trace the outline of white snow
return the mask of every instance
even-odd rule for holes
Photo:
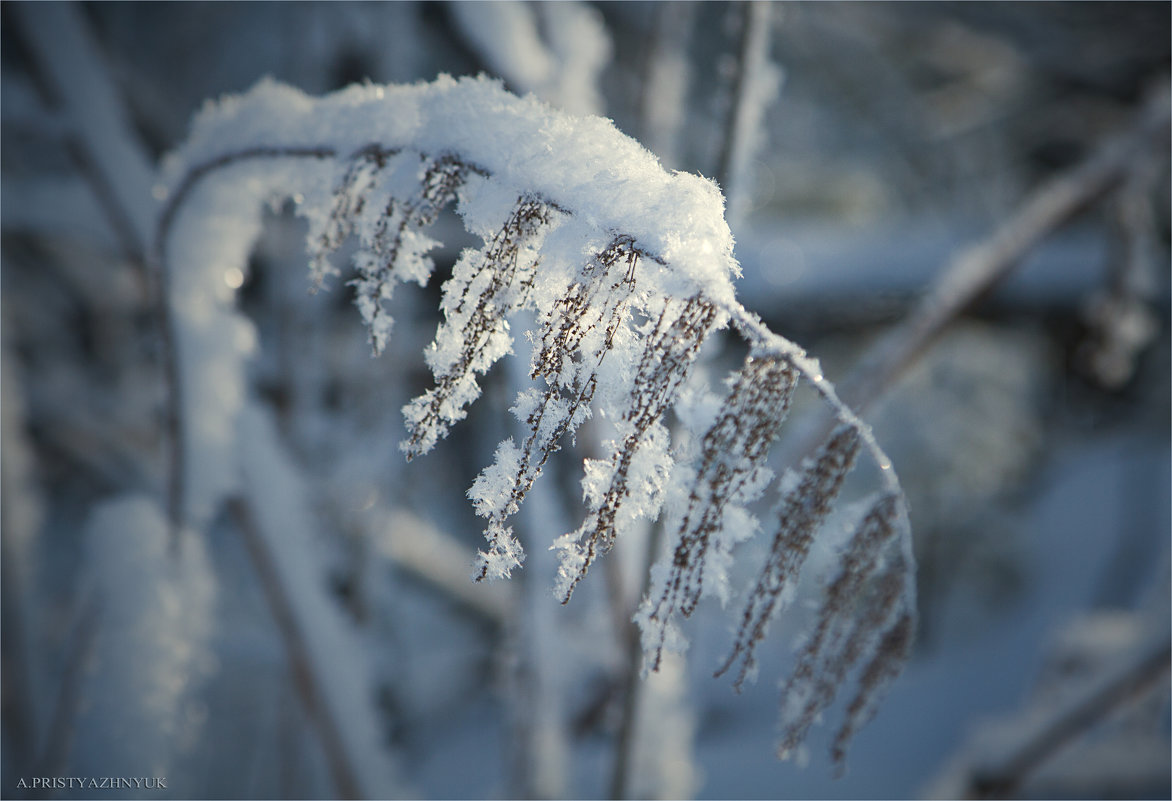
[[[214,631],[216,584],[202,538],[190,530],[180,532],[179,542],[172,543],[168,523],[154,501],[144,496],[126,495],[95,507],[86,529],[86,566],[91,592],[80,596],[93,605],[94,644],[87,681],[89,702],[78,724],[75,771],[90,771],[92,775],[165,776],[198,717],[190,715],[187,706],[194,702],[193,693],[215,665],[209,643]]]
[[[230,96],[208,106],[197,116],[188,142],[165,161],[162,184],[172,192],[189,169],[227,154],[259,147],[327,147],[343,158],[372,143],[438,154],[451,152],[494,174],[494,182],[507,188],[500,195],[513,201],[525,191],[534,192],[571,212],[583,224],[600,231],[625,231],[716,300],[732,300],[731,277],[739,272],[732,254],[732,238],[723,216],[723,199],[713,182],[690,174],[665,172],[653,155],[602,118],[573,116],[556,110],[531,97],[516,98],[491,79],[440,77],[435,82],[401,86],[354,86],[315,100],[295,89],[265,80],[244,95]],[[467,221],[471,231],[484,224],[478,214]],[[500,212],[494,203],[487,210]]]

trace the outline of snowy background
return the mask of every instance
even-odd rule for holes
[[[2,208],[2,796],[92,797],[92,792],[22,790],[33,777],[166,777],[168,791],[128,791],[142,797],[606,797],[624,752],[627,796],[677,798],[1170,797],[1168,670],[1170,497],[1169,188],[1167,131],[1131,158],[1124,180],[1043,239],[1000,285],[966,309],[870,406],[867,416],[908,491],[918,564],[920,626],[914,657],[835,777],[825,728],[816,728],[800,760],[775,760],[779,667],[790,661],[802,620],[779,620],[759,650],[760,680],[739,694],[711,674],[726,653],[739,605],[704,604],[684,627],[692,647],[641,688],[635,736],[621,737],[628,668],[627,620],[642,581],[639,543],[618,543],[564,608],[553,597],[551,542],[580,518],[575,462],[590,454],[585,440],[552,465],[521,513],[530,557],[510,582],[471,582],[482,526],[464,494],[509,428],[514,363],[502,363],[484,379],[484,398],[432,453],[404,464],[402,405],[431,384],[422,356],[438,322],[439,286],[402,288],[394,299],[395,328],[385,353],[374,360],[348,286],[308,293],[306,227],[285,206],[267,210],[247,269],[213,274],[236,304],[252,325],[209,332],[204,347],[249,356],[243,376],[207,378],[214,396],[190,411],[211,453],[218,437],[238,444],[240,465],[201,461],[192,496],[247,498],[191,511],[201,528],[175,559],[159,500],[165,495],[165,366],[146,255],[160,201],[155,165],[183,143],[204,100],[247,90],[266,75],[317,95],[358,82],[401,83],[485,72],[570,113],[604,115],[670,167],[716,178],[726,192],[742,303],[821,360],[830,380],[842,381],[885,331],[900,322],[959,253],[1017,217],[1027,198],[1131,128],[1151,93],[1168,95],[1170,19],[1167,4],[628,3],[126,4],[0,6]],[[441,275],[472,240],[451,214],[433,227]],[[253,195],[228,189],[203,199],[229,225],[243,225]],[[238,408],[240,424],[227,431],[210,412]],[[706,352],[715,375],[740,355]],[[299,621],[301,646],[290,645],[288,619]]]

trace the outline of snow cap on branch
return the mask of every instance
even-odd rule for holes
[[[162,184],[172,192],[191,170],[231,153],[260,148],[327,148],[343,159],[372,144],[436,154],[453,153],[516,191],[538,194],[600,231],[623,231],[718,300],[732,300],[731,279],[740,274],[719,188],[710,180],[691,174],[665,171],[654,155],[602,117],[572,115],[554,109],[531,96],[515,97],[498,82],[482,76],[455,78],[442,74],[433,82],[398,86],[356,85],[318,99],[267,78],[247,92],[207,104],[195,119],[189,140],[163,163]]]

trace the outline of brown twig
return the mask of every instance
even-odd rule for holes
[[[259,532],[251,507],[238,496],[228,501],[228,511],[236,523],[249,553],[283,641],[291,668],[294,685],[308,718],[318,735],[337,789],[342,797],[352,799],[361,797],[360,783],[343,744],[339,729],[340,722],[332,717],[319,676],[314,668],[305,636],[294,612],[288,589],[284,584],[263,536]]]
[[[1103,719],[1115,708],[1144,692],[1169,671],[1172,654],[1172,644],[1166,638],[1134,654],[1131,659],[1087,691],[1073,703],[1062,707],[1033,732],[1017,749],[996,763],[980,766],[974,771],[971,780],[971,787],[978,798],[1005,798],[1013,794],[1037,767],[1065,745]]]
[[[1036,245],[1082,210],[1092,204],[1127,177],[1135,161],[1152,155],[1155,149],[1167,150],[1169,130],[1169,92],[1166,83],[1157,88],[1129,130],[1103,144],[1097,151],[1079,165],[1047,181],[1027,198],[1021,207],[986,240],[957,253],[910,315],[867,353],[839,385],[839,395],[846,404],[861,413],[882,396],[909,365],[940,336],[943,330],[972,304],[1013,271]]]
[[[82,689],[87,667],[95,648],[101,627],[100,600],[91,592],[81,601],[69,641],[69,646],[53,716],[45,740],[45,749],[40,760],[39,775],[52,776],[61,775],[67,767],[67,761],[72,747],[76,724],[82,702]]]

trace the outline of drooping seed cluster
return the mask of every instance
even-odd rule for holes
[[[311,283],[318,290],[327,278],[339,272],[329,259],[350,235],[356,234],[360,245],[353,259],[358,277],[348,283],[355,288],[355,304],[368,328],[368,338],[376,356],[384,350],[394,322],[386,309],[397,282],[413,281],[425,285],[435,265],[427,254],[440,244],[421,230],[435,222],[440,212],[457,198],[470,173],[480,173],[477,168],[450,154],[432,157],[413,151],[371,144],[358,150],[339,165],[340,175],[330,193],[328,213],[318,214],[312,202],[301,211],[310,221],[308,244]]]
[[[798,379],[797,372],[787,360],[770,354],[758,355],[750,353],[737,373],[729,395],[724,400],[716,420],[702,438],[700,460],[677,535],[668,577],[653,606],[646,609],[651,636],[645,635],[645,646],[653,649],[650,670],[657,670],[660,663],[666,630],[672,614],[677,610],[686,617],[691,615],[700,600],[709,548],[728,546],[717,536],[723,528],[726,505],[732,501],[746,502],[753,499],[742,494],[748,482],[754,483],[787,414]]]
[[[596,559],[607,552],[634,517],[655,515],[674,464],[665,419],[701,346],[720,320],[717,306],[699,293],[684,300],[641,293],[639,261],[646,255],[631,236],[617,235],[577,271],[535,329],[530,379],[545,384],[521,392],[514,410],[530,432],[519,447],[508,438],[468,493],[487,523],[477,579],[505,578],[525,557],[507,520],[517,512],[551,454],[589,417],[599,388],[600,371],[621,336],[626,357],[637,354],[632,371],[610,371],[609,395],[625,398],[608,458],[587,461],[584,488],[588,511],[580,527],[555,541],[561,560],[554,590],[565,604]],[[883,686],[897,674],[907,656],[914,616],[904,606],[908,569],[901,559],[883,561],[882,552],[896,529],[898,496],[884,495],[864,519],[843,560],[842,575],[828,588],[817,627],[783,693],[783,733],[778,754],[788,754],[831,701],[853,667],[867,661],[831,753],[840,760],[850,738],[872,713]],[[715,551],[730,551],[731,538],[721,536],[729,503],[746,504],[761,490],[765,459],[782,426],[802,371],[789,356],[758,347],[750,352],[701,443],[683,512],[672,544],[670,566],[643,604],[644,644],[650,669],[657,669],[673,613],[690,616],[703,594],[705,573]],[[508,319],[526,305],[538,275],[543,238],[565,212],[536,196],[523,195],[483,249],[465,252],[444,288],[444,319],[426,355],[437,384],[405,408],[410,436],[403,448],[410,457],[429,451],[480,393],[476,378],[511,349]],[[748,597],[731,650],[718,675],[741,663],[733,685],[739,690],[755,666],[754,650],[789,597],[816,536],[861,448],[859,428],[850,422],[835,430],[781,497],[771,551]],[[403,201],[391,195],[371,225],[359,226],[357,301],[377,353],[390,330],[383,305],[398,280],[426,281],[432,268],[425,254],[437,244],[422,232],[457,195],[472,170],[455,157],[425,158],[418,190]],[[379,189],[380,174],[396,174],[392,162],[420,156],[370,148],[356,154],[339,182],[336,201],[316,240],[322,254],[336,248],[356,227],[345,220],[369,214],[378,192],[402,192],[402,177]]]
[[[747,677],[768,624],[784,607],[835,503],[845,476],[860,453],[869,454],[883,488],[853,532],[815,614],[816,622],[783,693],[780,753],[791,752],[852,672],[858,688],[831,749],[837,760],[909,653],[914,620],[913,556],[902,489],[871,431],[839,398],[818,364],[737,302],[733,280],[738,273],[719,189],[701,177],[666,172],[652,156],[604,120],[569,117],[484,79],[444,79],[408,87],[357,86],[317,100],[268,82],[202,113],[190,141],[166,169],[169,198],[159,220],[159,260],[175,249],[185,219],[178,212],[196,185],[225,168],[248,164],[249,200],[292,198],[309,224],[310,274],[316,287],[338,272],[329,261],[348,239],[357,240],[355,299],[376,355],[384,349],[393,325],[387,306],[398,281],[426,284],[435,269],[428,253],[438,245],[425,231],[449,205],[484,246],[465,250],[443,287],[442,321],[425,355],[436,385],[405,407],[408,458],[428,452],[480,395],[479,377],[513,349],[511,325],[532,312],[530,386],[520,390],[512,411],[524,428],[517,442],[508,437],[468,492],[477,512],[487,520],[479,579],[506,578],[525,556],[508,525],[555,451],[596,412],[606,439],[599,458],[583,461],[584,521],[554,542],[561,558],[554,591],[566,602],[596,559],[670,502],[664,530],[667,538],[638,613],[646,660],[654,668],[664,647],[676,647],[674,617],[690,615],[707,594],[726,600],[735,547],[759,529],[749,507],[767,490],[778,496],[771,549],[747,594],[731,652],[720,673],[739,665],[738,689]],[[800,469],[776,479],[767,462],[800,378],[842,424]],[[695,365],[702,345],[715,330],[735,330],[751,353],[719,399]],[[265,160],[281,166],[264,179]]]
[[[731,506],[742,508],[760,494],[771,475],[764,463],[784,421],[801,374],[819,384],[806,362],[750,338],[751,349],[702,439],[694,464],[676,466],[665,420],[705,339],[727,318],[702,292],[683,299],[658,295],[654,283],[639,280],[644,257],[665,268],[629,235],[617,234],[564,282],[551,306],[539,311],[529,375],[536,385],[521,392],[513,410],[529,432],[520,446],[507,438],[468,493],[487,523],[477,580],[507,577],[525,555],[509,524],[552,454],[591,416],[602,381],[607,381],[608,408],[621,408],[606,458],[586,460],[583,484],[587,510],[580,527],[554,541],[561,558],[554,592],[566,603],[593,563],[636,518],[657,515],[673,469],[687,482],[686,500],[670,545],[670,558],[639,610],[648,667],[657,670],[673,615],[691,616],[705,591],[705,570],[728,560],[737,537],[725,534]],[[863,663],[858,688],[831,748],[838,761],[854,733],[869,718],[886,683],[897,675],[910,649],[915,614],[907,608],[910,569],[905,558],[884,556],[903,519],[901,495],[887,492],[869,510],[848,546],[838,578],[828,586],[816,627],[783,691],[781,756],[793,750],[854,668]],[[311,276],[318,282],[335,271],[327,259],[350,235],[358,234],[356,301],[377,354],[385,346],[392,322],[385,308],[398,281],[426,283],[434,267],[426,254],[439,244],[423,232],[481,170],[450,154],[438,157],[372,146],[357,151],[340,171],[329,212],[311,223]],[[404,408],[410,438],[402,445],[409,458],[428,452],[479,395],[477,379],[512,348],[508,319],[530,304],[547,234],[571,215],[537,195],[523,194],[482,249],[465,251],[443,289],[443,319],[425,355],[436,385]],[[733,685],[739,690],[755,668],[754,650],[789,599],[817,534],[862,448],[858,420],[847,420],[834,431],[781,494],[770,552],[748,596],[731,649],[717,676],[741,663]],[[631,367],[602,370],[609,360],[630,360]]]
[[[384,149],[374,144],[361,149],[340,166],[341,177],[331,194],[331,207],[324,219],[317,221],[310,215],[311,224],[307,245],[310,262],[310,278],[315,289],[321,287],[327,277],[338,274],[338,270],[330,261],[330,257],[354,231],[358,220],[363,213],[368,197],[387,162],[399,152],[394,149]]]
[[[869,715],[881,689],[908,657],[913,610],[905,604],[911,569],[898,549],[890,548],[906,524],[902,510],[902,498],[885,491],[871,505],[850,540],[841,559],[837,576],[828,586],[811,636],[799,653],[796,667],[782,690],[782,731],[777,752],[783,759],[803,741],[810,726],[830,703],[852,669],[865,661],[860,688],[835,739],[832,754],[841,760],[846,742]]]
[[[555,585],[555,593],[565,604],[597,556],[606,553],[613,546],[624,502],[633,495],[640,499],[643,514],[650,516],[661,505],[662,491],[672,464],[668,449],[668,432],[661,420],[676,396],[701,345],[713,328],[717,318],[715,306],[699,295],[683,301],[666,299],[657,318],[646,334],[645,343],[630,389],[628,406],[617,426],[618,430],[610,460],[595,460],[587,466],[586,492],[588,512],[581,526],[575,531],[560,538],[554,545],[561,551],[561,560]]]
[[[478,580],[504,577],[519,561],[520,548],[505,521],[518,509],[551,454],[557,450],[564,435],[573,433],[587,417],[598,386],[598,370],[610,352],[615,334],[630,316],[629,304],[637,283],[638,252],[631,237],[618,237],[591,259],[543,318],[540,329],[540,345],[535,351],[529,377],[546,382],[545,390],[532,389],[522,393],[515,410],[531,432],[518,453],[510,441],[502,445],[495,460],[478,478],[470,493],[477,500],[477,511],[489,520],[485,535],[491,548],[482,554]],[[509,486],[507,493],[489,491],[500,484]]]
[[[434,223],[443,209],[455,200],[471,168],[451,155],[423,161],[423,176],[420,192],[401,199],[392,193],[386,198],[383,212],[377,218],[354,261],[359,277],[351,283],[355,288],[355,303],[369,329],[369,340],[376,355],[381,353],[390,335],[392,320],[384,305],[390,301],[397,281],[414,281],[425,284],[434,265],[425,255],[439,243],[422,233],[421,229]],[[405,154],[404,158],[413,161],[419,157],[415,154]]]
[[[915,630],[914,614],[905,610],[885,630],[870,660],[858,678],[858,689],[847,707],[844,720],[831,745],[831,756],[834,762],[841,765],[845,761],[847,745],[853,737],[873,716],[889,685],[900,673],[911,656]],[[898,563],[898,570],[907,570],[907,565]]]
[[[538,198],[521,197],[507,220],[487,247],[480,251],[466,251],[454,268],[452,277],[445,283],[443,304],[444,318],[425,356],[436,379],[436,386],[404,408],[410,436],[403,448],[409,459],[428,451],[453,423],[465,416],[467,406],[480,395],[475,374],[482,374],[512,348],[507,318],[524,306],[536,272],[538,260],[537,238],[550,221],[551,209]]]
[[[783,592],[792,587],[807,556],[819,527],[829,513],[845,479],[855,463],[860,445],[858,432],[850,426],[840,426],[814,456],[806,462],[799,480],[782,499],[777,511],[777,527],[769,555],[751,592],[730,654],[716,674],[721,675],[740,659],[742,665],[733,685],[739,690],[755,663],[753,653],[757,644],[764,638],[768,625],[783,603]]]

